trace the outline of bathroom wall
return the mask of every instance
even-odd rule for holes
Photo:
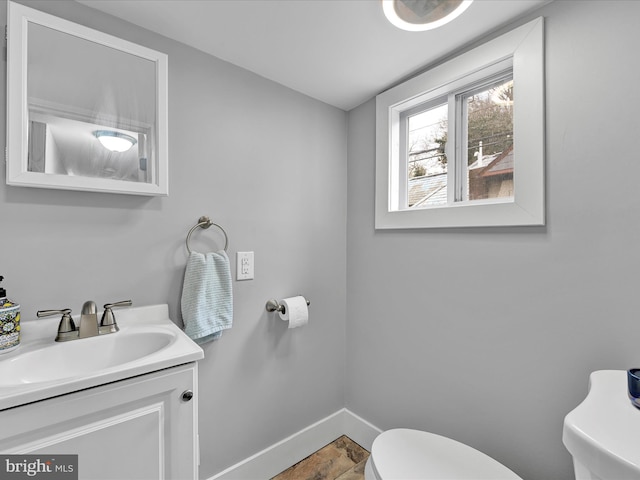
[[[463,441],[490,454],[526,479],[572,479],[571,460],[561,442],[563,416],[584,398],[591,370],[637,367],[637,273],[640,268],[637,183],[640,172],[637,151],[640,61],[634,50],[640,39],[635,20],[640,16],[640,3],[612,1],[557,1],[534,13],[546,17],[547,137],[547,223],[546,227],[399,231],[373,230],[375,101],[368,102],[347,114],[203,53],[67,0],[21,2],[169,54],[170,197],[154,198],[8,187],[0,172],[0,269],[11,297],[22,303],[26,329],[38,309],[68,307],[78,312],[83,300],[95,299],[99,304],[131,297],[136,305],[168,302],[173,320],[180,324],[179,299],[186,258],[185,235],[203,213],[227,229],[232,259],[237,251],[256,252],[256,280],[234,283],[235,324],[219,341],[206,345],[200,373],[201,478],[206,478],[345,406],[349,409],[381,428],[403,426],[427,429]],[[263,310],[266,299],[304,293],[312,300],[310,325],[291,331]],[[209,230],[193,234],[195,248],[218,249],[222,238]],[[0,1],[0,20],[6,22],[5,0]],[[348,344],[345,375],[345,323]],[[0,89],[6,88],[4,74],[0,74]]]
[[[187,252],[184,244],[187,233],[201,215],[208,215],[227,230],[234,277],[236,251],[255,251],[255,281],[234,282],[234,327],[219,340],[204,347],[205,358],[200,364],[200,403],[201,479],[209,477],[343,407],[346,293],[346,113],[210,56],[74,2],[46,0],[22,3],[169,54],[169,134],[170,196],[158,198],[12,187],[6,187],[4,167],[0,176],[0,210],[3,223],[0,239],[0,274],[4,275],[9,296],[22,304],[25,331],[39,309],[70,307],[77,313],[85,299],[103,303],[131,298],[136,306],[168,302],[172,319],[180,325],[179,302]],[[312,302],[309,326],[287,331],[286,324],[264,310],[267,299],[305,294]],[[202,251],[219,249],[224,239],[212,229],[194,232],[192,248]],[[0,130],[5,130],[5,95],[0,96]],[[6,0],[0,3],[0,21],[6,23]],[[5,60],[0,77],[0,90],[5,90]]]
[[[543,227],[384,231],[374,231],[375,99],[349,112],[348,183],[347,356],[346,407],[383,429],[394,427],[416,427],[452,437],[490,454],[527,480],[573,479],[571,460],[561,441],[563,417],[586,397],[589,372],[602,369],[625,369],[639,365],[638,285],[640,226],[638,135],[640,128],[640,57],[638,57],[640,3],[614,1],[555,1],[522,21],[543,15],[546,20],[546,129],[547,225]]]

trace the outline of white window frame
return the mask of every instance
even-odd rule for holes
[[[375,229],[383,229],[466,227],[531,225],[545,225],[544,188],[544,20],[540,17],[376,96],[376,166]],[[400,117],[402,113],[432,99],[458,93],[466,87],[511,68],[514,81],[514,143],[515,161],[514,197],[471,201],[455,201],[450,192],[447,204],[417,209],[406,209],[401,204],[399,190],[406,189],[406,169],[401,169],[401,163],[406,161],[400,153]],[[456,103],[450,101],[448,142],[446,148],[448,162],[454,159],[461,144],[455,131]],[[454,169],[449,169],[449,185],[453,185]]]

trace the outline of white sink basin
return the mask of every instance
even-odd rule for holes
[[[120,309],[115,312],[120,332],[90,338],[59,342],[54,341],[59,319],[45,319],[22,322],[22,335],[20,348],[0,356],[0,410],[6,408],[118,380],[201,359],[204,355],[202,349],[184,334],[168,317],[168,305]]]
[[[93,372],[126,364],[162,350],[175,340],[175,335],[160,331],[145,331],[120,334],[119,333],[61,343],[55,343],[14,357],[5,362],[0,362],[0,384],[4,387],[40,382],[46,382],[89,374]]]
[[[585,400],[565,417],[563,433],[563,442],[573,457],[576,477],[577,480],[597,478],[606,479],[623,479],[640,478],[640,451],[637,440],[640,429],[640,410],[632,405],[627,394],[627,371],[609,370],[592,372],[589,381],[589,391]]]

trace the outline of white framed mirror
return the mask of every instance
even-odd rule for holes
[[[168,59],[165,54],[19,4],[8,1],[7,61],[7,184],[17,186],[93,191],[143,195],[168,195],[167,89]]]

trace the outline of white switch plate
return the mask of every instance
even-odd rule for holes
[[[239,280],[249,280],[254,278],[254,252],[237,252],[236,279]]]

